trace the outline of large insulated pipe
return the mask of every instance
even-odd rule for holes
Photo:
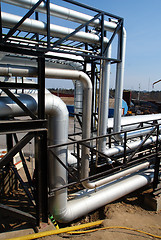
[[[90,80],[88,76],[84,72],[72,70],[68,70],[56,69],[46,68],[45,70],[45,74],[46,78],[66,79],[77,80],[81,82],[82,82],[83,88],[83,106],[82,127],[82,138],[84,139],[88,139],[90,138],[91,130],[91,116],[92,96],[92,85]],[[0,75],[7,76],[12,76],[10,75],[17,76],[25,76],[36,77],[37,75],[37,68],[31,67],[26,67],[22,66],[22,67],[18,66],[0,65]],[[88,148],[83,145],[82,148],[82,170],[81,174],[83,179],[85,176],[89,176],[89,148]],[[64,171],[64,174],[66,174],[66,171]]]
[[[18,29],[23,31],[32,32],[45,35],[48,33],[46,31],[47,27],[46,23],[36,20],[27,18]],[[69,39],[82,42],[95,43],[97,44],[100,43],[100,37],[95,34],[88,33],[81,31],[79,31],[69,38]],[[64,27],[53,24],[50,24],[50,35],[54,37],[62,38],[75,31],[74,30],[74,29]],[[1,14],[2,20],[2,26],[4,27],[11,28],[15,26],[21,19],[23,17],[12,14],[2,12]],[[108,42],[106,38],[104,36],[104,42]]]
[[[110,157],[114,155],[123,153],[125,149],[124,150],[124,146],[118,145],[118,146],[111,148],[107,149],[104,153],[108,156],[106,157]],[[144,140],[143,138],[142,140],[134,141],[127,144],[126,149],[127,152],[131,151],[135,149],[140,145],[141,145]],[[153,137],[149,137],[143,145],[144,146],[146,146],[156,142],[157,141],[157,137],[155,136],[151,136]],[[161,135],[159,135],[159,141],[161,141]]]
[[[76,11],[54,4],[50,3],[50,14],[53,16],[65,19],[66,20],[72,21],[80,23],[85,23],[93,18],[92,16]],[[11,4],[24,8],[31,9],[37,2],[37,0],[2,0],[3,2]],[[113,22],[104,21],[104,29],[107,31],[114,31],[117,25]],[[43,1],[36,10],[37,11],[46,14],[46,5]],[[99,19],[97,19],[95,20],[89,24],[90,26],[99,27],[101,24]]]
[[[116,181],[103,186],[94,190],[85,190],[75,194],[75,198],[75,199],[70,200],[65,202],[62,194],[59,204],[58,206],[53,205],[53,209],[52,214],[54,215],[55,219],[59,221],[60,222],[70,222],[77,218],[84,216],[88,213],[107,204],[124,196],[150,183],[153,181],[153,177],[154,175],[153,170],[150,169],[145,171],[139,172],[137,174],[127,177],[125,177]],[[70,198],[74,198],[74,194],[73,197]]]
[[[124,131],[131,130],[135,130],[133,131],[127,132],[127,136],[125,137],[129,138],[127,139],[141,136],[144,136],[151,132],[154,128],[153,126],[149,127],[151,123],[151,125],[155,122],[157,122],[159,125],[161,122],[161,114],[151,114],[147,115],[143,115],[123,117],[121,119],[121,130]],[[108,119],[108,127],[109,129],[113,129],[113,124],[114,120],[115,119],[112,118]],[[124,135],[125,134],[119,134],[119,137],[123,139]],[[139,129],[142,127],[147,127],[143,129]]]
[[[123,85],[124,71],[125,59],[125,55],[126,37],[126,32],[124,28],[123,30],[122,47],[122,52],[121,50],[120,41],[117,42],[119,43],[118,50],[118,59],[120,55],[120,50],[121,52],[121,62],[117,63],[116,79],[115,90],[115,98],[114,115],[114,124],[113,131],[116,132],[120,132],[121,130],[121,125],[122,107],[122,103]],[[116,135],[117,139],[120,140],[120,136],[118,135]],[[118,35],[119,38],[122,36]]]
[[[67,79],[73,79],[78,80],[82,82],[84,88],[83,105],[83,115],[82,124],[83,122],[82,131],[82,135],[83,139],[90,138],[90,132],[91,110],[91,102],[92,86],[90,80],[87,75],[82,72],[77,71],[63,70],[64,71],[57,69],[46,69],[45,72],[46,77],[51,78],[55,78],[60,79],[58,78]],[[17,66],[16,67],[7,65],[9,66],[3,67],[5,66],[0,65],[0,74],[7,76],[13,74],[11,75],[18,76],[31,76],[35,77],[37,75],[37,71],[36,68],[29,67],[27,68],[25,67],[21,68]],[[81,177],[84,178],[88,178],[89,174],[89,149],[83,146],[82,149],[82,158]],[[118,147],[110,149],[106,151],[104,151],[109,157],[112,155],[116,154],[124,150],[123,146],[118,146]],[[83,182],[84,187],[89,188],[87,189],[92,189],[101,184],[99,183],[91,182],[87,181]],[[127,152],[129,148],[136,148],[140,142],[136,142],[138,143],[131,143],[130,147],[128,148],[127,146]],[[147,140],[146,143],[152,143],[147,141],[150,141],[148,140]],[[64,175],[66,174],[64,170]]]
[[[151,182],[153,178],[153,170],[149,170],[145,172],[141,172],[134,176],[122,179],[122,181],[118,180],[114,183],[105,186],[97,189],[97,191],[87,191],[83,192],[77,194],[77,198],[71,201],[67,202],[67,193],[66,189],[62,190],[56,192],[54,197],[51,197],[49,201],[50,210],[57,220],[64,222],[68,222],[73,220],[86,214],[91,211],[123,196]],[[68,114],[66,109],[65,104],[63,106],[60,100],[56,103],[52,101],[59,98],[52,96],[50,94],[46,94],[46,102],[47,104],[46,109],[47,113],[51,115],[51,118],[56,117],[57,120],[55,126],[50,126],[54,128],[54,135],[55,133],[59,140],[54,141],[52,136],[51,142],[53,142],[56,144],[63,139],[63,141],[66,141],[67,134],[66,127],[62,125],[67,124],[67,119]],[[50,188],[56,187],[60,187],[66,183],[66,172],[62,166],[55,161],[55,165],[52,158],[51,166],[55,169],[56,173],[52,176]],[[32,104],[30,106],[34,105],[36,108],[36,97],[24,95],[19,95],[21,96],[29,98]],[[64,158],[63,161],[66,162],[66,153],[65,149],[60,149],[61,159]],[[136,171],[143,167],[147,167],[149,163],[146,163],[141,166],[136,166]],[[17,106],[20,112],[16,111],[17,116],[23,111]],[[121,176],[130,173],[125,171]],[[9,103],[9,108],[13,108],[13,105]],[[55,131],[59,125],[59,131]],[[12,110],[13,116],[15,110]],[[108,180],[114,180],[113,176],[112,178]],[[133,169],[129,169],[129,171],[133,171]],[[53,119],[50,120],[53,124]],[[64,116],[62,123],[62,116]],[[64,129],[66,133],[64,136]],[[51,77],[50,73],[47,74]],[[27,101],[24,99],[25,103]],[[58,135],[61,134],[61,137]],[[56,180],[54,176],[56,176]],[[59,106],[62,105],[62,107]]]
[[[126,116],[121,118],[121,130],[125,131],[128,130],[134,129],[141,127],[140,124],[144,123],[143,125],[145,126],[149,126],[149,122],[150,123],[152,124],[155,120],[156,121],[159,123],[161,122],[161,114],[149,114],[147,115],[142,115],[130,116]],[[110,118],[108,119],[108,123],[107,127],[111,129],[113,128],[114,122],[114,118]],[[147,124],[145,123],[143,122],[148,122]]]
[[[29,67],[37,67],[37,59],[35,58],[20,56],[5,56],[5,55],[0,59],[1,64],[7,64],[9,63],[11,65],[23,65]],[[71,61],[62,61],[54,59],[52,59],[52,62],[48,61],[46,61],[45,66],[48,68],[58,68],[75,70],[77,67],[76,63],[73,64],[72,61],[77,61],[75,60],[73,55],[65,54],[59,54],[59,56],[69,58],[70,56]],[[78,65],[80,69],[80,64],[78,64]]]
[[[48,121],[49,128],[48,135],[48,140],[49,144],[53,144],[53,145],[66,143],[68,140],[68,120],[69,114],[65,103],[58,97],[54,95],[47,91],[46,90],[45,97],[45,113],[49,116]],[[48,159],[48,165],[50,166],[48,169],[49,189],[53,189],[53,187],[58,187],[62,186],[68,182],[62,182],[61,173],[62,175],[60,163],[55,159],[53,157],[50,152]],[[23,110],[10,98],[4,95],[0,97],[0,117],[9,117],[24,116],[25,114]],[[37,94],[18,94],[18,99],[34,113],[37,113],[38,109],[38,98]],[[63,162],[63,163],[67,165],[67,147],[58,147],[55,152]],[[55,162],[57,162],[57,168],[55,168]]]
[[[153,171],[149,170],[145,172],[138,173],[131,177],[127,177],[124,176],[140,169],[144,167],[147,168],[149,164],[148,162],[124,171],[108,178],[108,181],[114,181],[118,177],[122,177],[122,179],[102,187],[98,188],[93,191],[81,191],[81,193],[76,193],[76,196],[73,200],[67,201],[67,190],[63,189],[56,192],[54,197],[49,197],[49,208],[50,212],[54,215],[55,219],[61,222],[69,222],[75,219],[85,215],[90,212],[100,207],[125,195],[151,182],[153,178]],[[55,96],[50,94],[46,94],[45,99],[45,103],[46,113],[50,115],[50,120],[49,124],[51,129],[51,134],[49,138],[51,143],[56,144],[62,143],[67,141],[68,133],[67,134],[68,124],[68,112],[65,105],[59,98]],[[67,177],[65,172],[62,166],[50,156],[50,171],[49,169],[50,184],[49,186],[51,191],[55,187],[60,187],[67,183],[66,182]],[[2,102],[7,107],[6,116],[10,115],[17,116],[22,114],[22,110],[17,104],[13,104],[12,100],[8,98],[8,102],[3,102],[5,97],[0,97],[0,106]],[[35,112],[37,111],[37,95],[25,95],[20,94],[19,96],[21,101],[25,103],[28,102],[28,107]],[[67,164],[67,152],[66,148],[59,148],[57,150],[64,164]],[[1,117],[3,113],[1,110],[0,115]]]
[[[103,62],[102,77],[101,84],[100,89],[101,87],[101,92],[99,95],[99,103],[100,109],[99,107],[99,112],[98,117],[99,115],[98,122],[98,136],[106,135],[108,126],[107,127],[108,121],[109,102],[109,92],[110,74],[111,64],[109,61],[105,60]],[[104,152],[106,148],[106,138],[102,138],[99,140],[98,149],[99,151]],[[107,53],[106,52],[106,57],[109,58],[111,57],[111,46],[110,46]]]
[[[114,126],[114,132],[118,132],[121,127],[121,123],[122,105],[122,100],[123,82],[124,68],[125,54],[126,36],[126,32],[124,28],[123,27],[122,38],[123,36],[122,43],[122,53],[121,58],[122,62],[118,63],[117,66],[116,80],[115,99],[115,112],[114,119],[115,117]],[[51,15],[66,19],[72,21],[78,22],[80,23],[84,23],[92,19],[92,16],[74,11],[73,10],[62,7],[56,5],[51,3],[50,6],[50,11]],[[16,1],[12,0],[9,1],[3,0],[4,2],[9,3],[25,8],[29,8],[30,9],[35,3],[36,5],[36,0],[20,0]],[[116,23],[112,22],[104,21],[104,29],[108,31],[112,31],[112,32],[116,29],[117,25]],[[41,3],[37,9],[37,11],[41,12],[46,13],[46,8],[45,3]],[[56,34],[61,30],[62,30],[61,34],[68,31],[68,33],[72,31],[69,28],[69,32],[67,29],[61,27],[60,26],[58,30],[56,25]],[[92,26],[100,26],[100,21],[101,20],[97,19],[89,24]],[[118,49],[118,58],[120,55],[120,51],[121,47],[119,44]],[[121,31],[119,31],[118,37],[121,38]],[[82,37],[84,33],[80,31],[81,37]],[[117,135],[118,139],[120,139],[119,135],[118,137]],[[2,20],[3,18],[3,13],[2,15]],[[53,24],[53,28],[54,30],[54,26]],[[14,15],[13,18],[15,18]],[[52,28],[51,31],[52,33]],[[105,38],[104,41],[105,43]]]
[[[92,95],[92,86],[91,81],[87,74],[83,72],[74,70],[66,70],[51,68],[45,68],[45,76],[46,78],[65,79],[77,80],[82,82],[83,88],[84,89],[83,93],[83,109],[82,130],[82,135],[83,139],[90,138],[91,118]],[[20,66],[6,65],[0,65],[0,75],[5,76],[13,76],[36,77],[37,75],[37,68],[31,67]]]

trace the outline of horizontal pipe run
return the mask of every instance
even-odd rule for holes
[[[110,157],[114,155],[119,154],[124,152],[124,146],[119,145],[117,146],[112,148],[106,149],[107,150],[103,153],[107,155],[107,157]],[[141,145],[144,140],[144,137],[142,140],[136,141],[129,143],[127,143],[126,148],[126,152],[128,152],[135,149],[140,145]],[[157,138],[157,136],[153,136],[149,137],[146,141],[143,146],[146,146],[156,142]],[[159,135],[158,140],[161,141],[161,135]]]
[[[112,174],[112,175],[99,180],[94,182],[90,182],[91,186],[91,190],[93,188],[97,189],[96,188],[106,184],[113,181],[126,176],[127,175],[131,174],[135,172],[136,173],[138,171],[149,167],[150,163],[149,162],[145,162],[145,163],[137,165],[138,166],[131,167],[125,170],[118,172],[120,173]]]
[[[149,169],[149,170],[142,171],[132,175],[123,178],[116,181],[117,182],[107,184],[94,190],[87,190],[81,191],[72,195],[72,200],[68,201],[66,206],[63,209],[55,208],[53,214],[56,220],[60,222],[70,222],[77,218],[84,216],[90,212],[122,197],[148,184],[152,182],[153,180],[154,174],[154,170]]]
[[[161,123],[161,114],[150,114],[146,115],[142,115],[130,116],[126,116],[121,118],[121,129],[125,131],[126,130],[130,130],[135,128],[135,129],[139,127],[140,125],[141,127],[140,123],[141,125],[143,122],[145,127],[146,126],[150,126],[149,125],[148,123],[144,123],[145,122],[149,122],[149,123],[153,124],[154,121],[160,121],[157,123]],[[110,128],[113,128],[114,120],[114,118],[109,118],[108,121],[108,126],[106,127]]]
[[[47,24],[41,21],[36,20],[27,18],[21,25],[18,29],[23,31],[32,32],[40,34],[47,35],[46,28],[47,30]],[[69,38],[71,40],[77,41],[90,43],[94,43],[99,44],[100,42],[100,37],[95,34],[88,33],[81,31],[79,31]],[[3,12],[1,13],[2,21],[2,27],[11,28],[15,26],[21,19],[23,17],[16,15]],[[75,30],[70,28],[59,26],[54,24],[50,24],[50,36],[55,37],[62,38],[70,34]],[[106,43],[108,42],[107,38],[104,37],[104,43]]]
[[[89,15],[70,9],[50,3],[50,15],[53,16],[65,19],[71,21],[83,24],[91,20],[93,17]],[[37,0],[2,0],[3,2],[11,4],[24,8],[31,9],[37,2]],[[113,32],[117,26],[118,25],[114,22],[112,22],[104,21],[104,30]],[[44,2],[40,4],[40,5],[36,10],[39,12],[46,14],[46,6]],[[92,22],[88,25],[95,27],[100,27],[101,25],[100,19],[97,19]]]

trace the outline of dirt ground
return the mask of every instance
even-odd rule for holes
[[[140,193],[134,193],[114,203],[109,204],[93,213],[87,216],[78,222],[71,225],[76,225],[87,222],[95,221],[99,219],[104,219],[103,223],[101,227],[121,226],[127,228],[132,228],[153,234],[153,235],[157,235],[161,237],[161,212],[156,212],[147,207],[143,204],[144,192]],[[95,232],[91,233],[87,233],[74,235],[67,234],[67,233],[59,235],[40,238],[40,239],[51,240],[49,239],[58,240],[62,240],[66,238],[68,239],[77,240],[87,239],[90,240],[98,240],[105,239],[109,240],[113,239],[122,240],[148,239],[157,239],[157,238],[133,231],[125,229],[119,229],[112,228],[114,229],[99,230]]]
[[[54,235],[40,238],[37,239],[54,240],[61,240],[65,239],[80,240],[88,239],[89,240],[114,240],[112,239],[121,240],[132,240],[139,239],[137,240],[148,239],[158,239],[155,237],[151,236],[126,229],[113,228],[104,230],[99,230],[99,228],[104,227],[120,226],[127,228],[132,228],[146,232],[150,233],[153,235],[157,235],[161,237],[161,211],[156,212],[148,207],[144,204],[144,197],[147,193],[147,189],[142,189],[114,202],[103,207],[94,212],[89,214],[83,218],[78,220],[71,224],[65,225],[59,224],[60,228],[86,223],[99,220],[103,220],[102,225],[98,227],[96,232],[72,235],[66,233],[58,235]],[[16,221],[10,217],[4,218],[0,214],[0,240],[5,239],[16,237],[20,237],[26,235],[34,233],[34,230],[28,225],[24,222]],[[20,200],[24,211],[29,210],[28,204],[24,201]],[[19,205],[19,203],[15,201],[9,196],[7,197],[12,199],[10,199],[10,205],[12,208],[14,204]],[[73,104],[73,99],[62,99],[69,104]],[[41,231],[52,230],[43,228]],[[1,203],[5,204],[5,200]],[[32,213],[32,208],[30,210]]]
[[[153,234],[154,235],[159,235],[161,239],[161,211],[156,212],[148,207],[144,204],[144,198],[149,190],[143,189],[142,191],[138,191],[131,194],[117,201],[107,205],[101,208],[81,219],[79,219],[71,224],[65,225],[58,224],[60,228],[82,224],[99,220],[103,220],[102,225],[97,228],[104,227],[119,226],[127,228],[132,228]],[[110,228],[112,229],[101,230],[91,233],[86,233],[82,234],[72,235],[65,233],[59,235],[55,235],[39,238],[40,239],[51,240],[49,239],[58,240],[68,239],[77,240],[81,240],[85,239],[92,240],[98,240],[105,239],[109,240],[114,239],[120,240],[151,239],[158,239],[152,236],[151,236],[126,229],[122,229]],[[8,228],[4,229],[4,218],[0,227],[0,239],[6,239],[15,237],[19,237],[30,234],[34,233],[33,229],[24,222],[20,222],[14,223],[13,219],[9,217],[5,219]],[[49,230],[53,230],[53,226],[52,229],[41,229],[41,231]],[[8,226],[12,226],[11,228]],[[96,227],[93,228],[96,229]]]

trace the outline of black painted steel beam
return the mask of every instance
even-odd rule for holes
[[[82,24],[74,30],[74,31],[63,38],[62,38],[59,40],[53,45],[52,46],[52,47],[56,47],[56,46],[61,44],[62,43],[70,37],[77,33],[78,32],[83,28],[87,26],[92,22],[99,17],[100,17],[101,13],[98,14],[92,18],[92,19],[87,22],[83,24]]]
[[[14,218],[24,220],[22,221],[28,222],[32,224],[36,225],[36,218],[30,214],[11,207],[3,205],[4,204],[0,204],[0,211],[1,213],[9,215],[9,216]]]
[[[44,0],[39,0],[27,13],[26,15],[25,13],[25,16],[11,29],[10,30],[7,34],[3,40],[3,42],[5,42],[9,39],[8,38],[12,36],[21,25],[23,22],[33,14],[35,10]]]
[[[20,121],[22,120],[14,121],[16,120],[10,121],[0,121],[0,134],[12,133],[16,132],[16,133],[20,132],[24,132],[28,131],[30,132],[39,131],[43,131],[47,129],[47,120],[43,120],[37,119],[39,120],[30,120]]]
[[[38,88],[38,84],[34,84],[33,82],[33,84],[27,83],[20,83],[6,82],[0,82],[0,88],[6,89],[4,88],[15,89],[36,89]]]
[[[23,154],[21,150],[20,149],[19,153],[23,166],[27,179],[31,190],[33,195],[34,195],[33,190],[33,185],[30,173],[27,166],[26,161]],[[16,143],[17,145],[18,141],[18,138],[15,132],[13,135],[13,136]]]
[[[121,19],[117,26],[111,37],[104,50],[104,54],[105,54],[112,42],[114,38],[120,29],[121,29],[123,22]],[[122,45],[120,43],[120,45],[122,49]],[[120,60],[122,60],[121,57],[120,55]],[[121,42],[121,39],[120,40]]]
[[[25,192],[31,205],[35,206],[34,205],[34,204],[32,200],[33,198],[28,188],[29,187],[25,185],[27,184],[25,184],[17,170],[17,169],[12,163],[11,165],[12,169],[15,175],[19,181],[21,186]]]
[[[32,133],[30,132],[28,133],[13,147],[4,157],[0,159],[0,168],[2,168],[2,167],[7,165],[11,160],[12,162],[12,158],[26,145],[35,135],[32,131]]]
[[[47,18],[47,47],[50,48],[50,0],[46,0],[46,4]]]
[[[72,0],[62,0],[64,1],[78,6],[82,7],[86,9],[100,13],[103,13],[109,16],[110,17],[118,19],[122,19],[122,18],[116,15],[106,12],[102,11],[98,9],[85,4],[83,4],[79,2]]]
[[[38,57],[38,82],[39,86],[38,95],[38,116],[40,119],[44,119],[45,117],[45,58],[44,56],[42,57]]]
[[[2,23],[1,10],[1,0],[0,2],[0,42],[2,42]]]
[[[36,182],[36,197],[35,195],[36,203],[36,210],[37,220],[40,220],[41,216],[44,222],[48,222],[48,196],[47,177],[47,131],[43,131],[45,132],[38,133],[36,134],[35,141],[35,172],[36,178],[35,176]]]

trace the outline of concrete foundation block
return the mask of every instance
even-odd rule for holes
[[[157,212],[160,211],[161,211],[161,194],[156,196],[152,194],[146,194],[144,197],[144,204]]]

